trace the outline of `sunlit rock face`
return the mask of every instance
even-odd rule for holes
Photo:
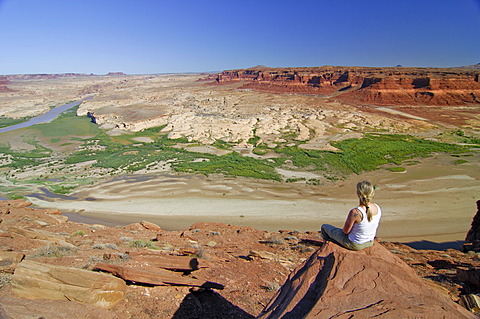
[[[259,68],[224,71],[216,76],[216,82],[223,83],[245,81],[244,87],[280,93],[336,94],[338,100],[357,103],[371,103],[377,105],[457,105],[480,104],[479,70],[418,68],[375,68],[353,67],[332,67],[328,66],[314,68]]]

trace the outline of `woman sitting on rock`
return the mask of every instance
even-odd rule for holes
[[[368,181],[362,181],[357,184],[357,195],[359,199],[359,206],[350,210],[342,230],[341,229],[325,223],[321,228],[321,233],[324,239],[335,243],[345,248],[352,250],[360,250],[374,245],[374,240],[381,216],[381,210],[379,206],[371,201],[374,195],[374,186]]]

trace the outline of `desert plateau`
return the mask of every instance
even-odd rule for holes
[[[466,239],[467,231],[474,229],[480,191],[480,70],[473,68],[387,68],[347,67],[271,68],[260,66],[251,68],[208,73],[129,75],[119,72],[102,75],[68,73],[0,76],[0,239],[3,248],[0,257],[0,318],[27,318],[36,309],[46,318],[57,318],[51,310],[71,305],[71,318],[283,318],[289,313],[294,318],[341,318],[383,316],[410,318],[475,317],[471,303],[479,289],[477,248],[466,247],[480,238]],[[375,200],[384,210],[375,246],[362,252],[349,252],[321,239],[318,232],[324,222],[341,227],[349,210],[358,204],[354,187],[359,180],[371,180],[376,186]],[[99,284],[82,294],[92,296],[87,300],[72,290],[65,273]],[[359,300],[354,283],[371,282],[376,296],[366,301]],[[64,296],[27,287],[38,281],[55,282],[50,289],[64,291]],[[70,108],[46,122],[35,118],[67,103]],[[317,284],[312,289],[322,303],[308,301],[310,291],[303,281]],[[44,293],[50,306],[42,306],[35,300]],[[17,129],[8,129],[29,120],[35,124]],[[377,273],[364,271],[367,265],[379,268]],[[344,306],[339,297],[343,292],[349,301]],[[24,307],[22,298],[30,300]]]

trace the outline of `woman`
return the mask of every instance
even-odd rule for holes
[[[322,225],[321,232],[324,239],[334,242],[343,247],[352,250],[360,250],[372,246],[374,242],[374,240],[381,216],[381,210],[379,206],[371,201],[374,195],[374,186],[368,181],[362,181],[357,184],[357,195],[359,199],[359,206],[350,210],[342,230],[331,225],[326,224]]]

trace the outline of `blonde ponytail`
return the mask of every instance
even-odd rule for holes
[[[365,206],[366,208],[367,219],[369,223],[371,221],[373,217],[373,213],[369,206],[368,205],[372,199],[374,195],[374,188],[372,184],[368,181],[362,181],[357,184],[357,194],[359,198],[360,202],[360,204]]]

